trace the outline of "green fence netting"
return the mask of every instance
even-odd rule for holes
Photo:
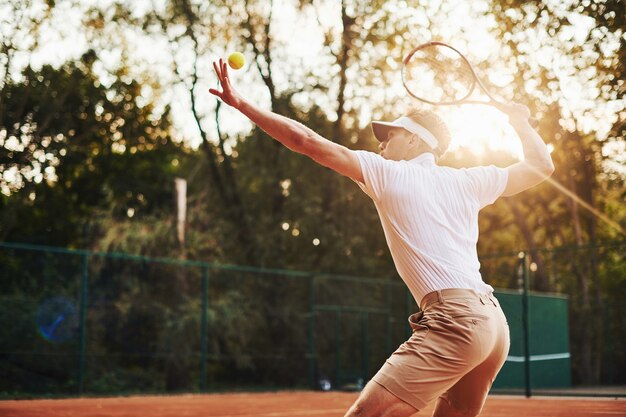
[[[0,243],[0,308],[0,394],[6,397],[34,396],[101,395],[291,388],[336,389],[360,389],[411,332],[406,319],[418,307],[397,276],[384,279],[243,267],[173,259],[163,259],[6,243]],[[593,394],[597,386],[613,395],[620,395],[624,383],[624,341],[611,332],[624,332],[623,309],[619,294],[626,282],[622,244],[495,255],[481,258],[483,275],[495,288],[511,329],[511,347],[508,358],[492,389],[497,392],[577,393],[583,385]],[[591,360],[598,378],[591,383],[583,377]],[[588,285],[582,294],[580,284]]]

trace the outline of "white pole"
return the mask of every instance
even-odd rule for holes
[[[186,202],[187,180],[180,178],[175,178],[175,183],[177,206],[177,236],[179,243],[184,251],[185,243],[185,233],[186,211],[187,206]]]

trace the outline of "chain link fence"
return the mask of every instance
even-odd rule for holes
[[[410,333],[407,316],[418,309],[406,287],[395,276],[385,279],[242,267],[184,260],[152,258],[6,243],[0,243],[0,306],[0,395],[10,397],[225,391],[287,388],[360,389]],[[508,360],[494,385],[493,392],[614,395],[624,395],[626,361],[623,338],[626,313],[619,297],[626,291],[625,242],[613,244],[482,256],[483,279],[494,286],[511,326],[512,345]]]

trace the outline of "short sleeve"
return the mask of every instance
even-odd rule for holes
[[[469,179],[470,187],[471,192],[477,197],[479,203],[480,209],[495,202],[495,201],[505,190],[508,179],[508,170],[491,165],[470,168],[465,171]]]
[[[385,160],[383,157],[373,152],[358,150],[356,154],[359,160],[364,180],[364,184],[358,181],[355,181],[367,195],[375,201],[379,200],[384,190],[390,171],[390,161]]]

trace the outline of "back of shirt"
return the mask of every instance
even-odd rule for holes
[[[433,154],[425,153],[409,161],[395,161],[387,160],[372,152],[357,151],[365,183],[357,182],[375,203],[396,268],[418,303],[426,294],[437,290],[451,288],[468,288],[485,294],[494,289],[482,281],[476,247],[478,236],[478,211],[495,201],[504,191],[507,181],[507,170],[493,166],[458,169],[436,166]]]

